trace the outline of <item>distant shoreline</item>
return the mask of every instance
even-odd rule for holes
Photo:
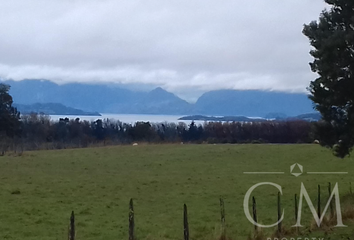
[[[78,109],[70,107],[68,107],[62,104],[58,103],[37,103],[28,105],[26,104],[19,104],[15,103],[14,105],[21,114],[28,114],[26,115],[33,113],[49,115],[63,115],[74,116],[78,115],[85,116],[102,116],[101,114],[97,112],[85,111]]]
[[[266,118],[258,117],[233,116],[223,116],[217,117],[213,116],[195,115],[185,116],[178,119],[179,120],[201,121],[210,121],[231,122],[256,122],[277,121],[293,121],[297,120],[310,121],[317,121],[321,119],[321,115],[318,113],[309,113],[305,114],[302,114],[297,116],[289,117]]]
[[[272,120],[274,119],[267,119],[259,117],[255,118],[248,117],[242,116],[232,116],[216,117],[212,116],[194,115],[190,115],[192,116],[187,116],[179,118],[178,120],[182,120],[201,121],[226,121],[224,122],[232,121],[230,122],[234,121],[251,122],[249,121],[256,122],[262,122]]]

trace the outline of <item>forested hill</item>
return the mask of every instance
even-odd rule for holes
[[[311,101],[308,98],[306,94],[265,91],[251,90],[219,90],[205,93],[200,97],[196,103],[196,108],[200,114],[219,116],[245,116],[256,117],[254,116],[263,117],[271,117],[272,114],[274,118],[281,117],[294,116],[306,113],[314,112]]]
[[[72,83],[59,85],[47,80],[24,80],[22,81],[3,81],[11,86],[10,92],[16,104],[57,103],[73,108],[80,109],[87,112],[114,113],[129,114],[159,114],[182,115],[195,115],[199,114],[206,115],[233,116],[266,117],[287,117],[314,112],[312,105],[306,94],[253,90],[220,90],[208,92],[202,95],[195,104],[190,103],[171,93],[161,88],[157,88],[149,92],[137,91],[133,91],[114,84],[94,84]]]
[[[33,104],[14,104],[14,105],[20,113],[24,114],[37,113],[49,115],[67,115],[86,116],[100,116],[102,115],[97,112],[88,112],[73,108],[64,106],[63,104],[57,103],[37,103]]]

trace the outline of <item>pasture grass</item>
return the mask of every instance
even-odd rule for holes
[[[320,184],[322,195],[322,210],[327,201],[328,195],[327,185],[329,181],[333,185],[338,181],[340,193],[343,197],[342,209],[346,212],[345,223],[352,227],[318,229],[314,228],[310,210],[304,201],[302,225],[306,226],[300,230],[303,236],[331,236],[333,240],[354,236],[352,229],[354,213],[351,208],[353,197],[349,196],[350,182],[353,181],[354,165],[353,157],[342,159],[335,158],[328,149],[315,145],[161,145],[117,146],[109,147],[25,152],[21,157],[11,154],[0,158],[0,239],[36,240],[67,239],[70,211],[75,210],[76,220],[77,240],[116,239],[128,239],[128,206],[130,198],[134,199],[136,234],[137,239],[183,239],[183,204],[188,205],[190,240],[217,240],[220,236],[220,218],[219,197],[224,198],[226,215],[226,238],[231,239],[253,239],[253,226],[245,217],[243,206],[244,195],[251,186],[259,182],[273,182],[281,185],[283,190],[282,203],[285,213],[283,227],[289,235],[297,235],[291,227],[294,223],[294,194],[299,194],[301,181],[305,185],[315,206],[317,202],[317,185]],[[263,186],[256,189],[251,196],[256,196],[259,223],[270,224],[277,221],[277,189],[271,186]],[[290,165],[296,163],[303,164],[305,173],[298,177],[290,175]],[[346,175],[310,175],[305,172],[348,172]],[[265,175],[243,174],[245,172],[260,172],[286,172],[281,175]],[[274,236],[275,228],[262,229],[262,236]]]

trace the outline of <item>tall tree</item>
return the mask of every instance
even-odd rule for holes
[[[315,60],[310,64],[311,70],[320,76],[309,84],[310,98],[314,103],[315,108],[321,113],[323,119],[318,130],[321,141],[334,148],[335,155],[342,158],[349,154],[354,144],[354,0],[324,0],[330,7],[321,13],[318,21],[313,21],[307,25],[304,25],[303,34],[308,37],[313,48],[310,53]]]
[[[19,133],[20,121],[20,113],[16,111],[18,110],[12,106],[13,102],[13,100],[10,94],[9,95],[10,86],[5,84],[0,83],[0,135],[5,135],[8,137],[13,137]]]

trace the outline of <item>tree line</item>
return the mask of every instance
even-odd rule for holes
[[[207,122],[198,125],[194,122],[188,124],[181,122],[177,124],[167,122],[161,123],[139,122],[132,124],[128,124],[117,120],[107,119],[99,119],[95,121],[85,121],[78,118],[74,119],[62,118],[57,121],[51,120],[49,116],[45,115],[33,114],[21,116],[19,128],[16,135],[3,137],[0,150],[4,152],[11,149],[20,152],[24,150],[77,148],[101,145],[131,144],[136,142],[157,143],[266,143],[311,143],[316,139],[315,122],[297,121],[276,121],[254,122]]]

